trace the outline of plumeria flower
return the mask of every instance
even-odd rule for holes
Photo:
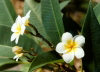
[[[25,15],[27,16],[22,17],[22,21],[25,26],[29,26],[29,21],[31,10],[29,10],[27,14]]]
[[[82,59],[80,58],[84,57],[84,49],[83,51],[82,47],[85,42],[85,40],[84,36],[80,35],[76,35],[74,38],[71,33],[67,32],[63,34],[62,37],[62,41],[61,42],[57,44],[56,49],[56,50],[58,53],[62,53],[62,57],[66,63],[70,63],[75,57],[78,59]]]
[[[16,55],[12,58],[15,59],[16,59],[17,62],[19,58],[23,56],[23,52],[22,54],[23,48],[18,46],[14,46],[12,49],[12,52]]]
[[[18,16],[14,24],[12,25],[11,30],[13,33],[11,36],[11,41],[14,41],[14,39],[16,44],[17,44],[19,39],[19,36],[24,34],[25,29],[25,25],[23,24],[22,19],[20,16]]]

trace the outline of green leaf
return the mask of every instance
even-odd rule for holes
[[[67,6],[70,1],[71,0],[67,0],[60,3],[60,7],[61,11],[65,6]]]
[[[100,7],[100,3],[99,3],[93,8],[96,15],[99,15],[100,14],[99,11]]]
[[[83,62],[84,68],[86,72],[100,72],[100,55],[99,57],[100,53],[100,24],[98,22],[93,10],[92,3],[90,2],[88,11],[85,22],[83,27],[83,31],[82,32],[86,39],[86,42],[84,48],[85,52],[85,56],[83,60]]]
[[[13,63],[17,63],[15,61],[7,58],[0,58],[0,67],[3,65]]]
[[[15,63],[11,62],[13,63],[8,63],[7,65],[7,63],[1,66],[0,67],[0,71],[6,70],[13,67],[18,65],[18,63]]]
[[[48,27],[44,26],[44,23],[41,21],[45,21],[41,19],[41,10],[42,10],[41,7],[41,3],[38,3],[33,0],[25,0],[24,10],[24,14],[25,14],[30,10],[31,10],[30,23],[31,23],[38,29],[39,33],[45,37],[47,39],[49,39],[48,35],[49,36],[48,34],[47,36],[48,32],[47,34],[46,32],[48,29],[44,29]],[[59,20],[58,24],[56,23],[57,21],[52,23],[49,27],[49,24],[47,24],[49,29],[50,27],[52,29],[48,30],[51,31],[48,33],[50,34],[50,32],[54,33],[55,33],[55,37],[54,37],[52,37],[53,39],[52,38],[53,42],[57,42],[56,43],[58,42],[56,40],[54,41],[55,38],[58,40],[60,41],[60,37],[59,39],[56,37],[59,36],[60,32],[62,35],[63,31],[63,27],[62,23],[60,10],[59,5],[60,4],[56,1],[55,3],[58,3],[56,4],[57,6],[56,5],[55,9],[57,8],[57,11],[58,15],[53,15],[51,17],[53,16],[53,18],[56,17],[56,19],[54,19],[54,21],[57,20]],[[52,6],[49,8],[51,9],[54,7]],[[43,15],[42,13],[42,16],[46,16],[47,15]],[[54,26],[57,24],[57,27]],[[60,27],[60,30],[57,28]],[[52,10],[52,12],[50,11],[52,14],[53,12]],[[48,20],[50,20],[49,17]],[[59,35],[58,33],[59,30]],[[54,12],[55,10],[54,10],[53,8]],[[53,20],[52,18],[51,19]],[[53,29],[55,30],[52,30]]]
[[[10,1],[11,0],[0,0],[0,39],[1,37],[0,41],[0,45],[2,45],[9,46],[7,45],[11,46],[14,44],[10,43],[10,36],[11,32],[9,30],[11,29],[9,27],[13,24],[16,16],[16,14]],[[0,47],[0,49],[1,49],[1,48]],[[0,55],[1,55],[1,54],[0,53]]]
[[[11,66],[7,67],[7,66],[5,66],[6,64],[13,64],[17,62],[14,60],[12,58],[14,57],[14,53],[12,53],[12,50],[10,46],[3,46],[3,45],[0,45],[0,70],[5,69],[5,67],[8,68]],[[5,67],[4,66],[5,66]]]
[[[11,33],[10,28],[14,22],[15,18],[16,18],[16,14],[12,5],[10,1],[12,0],[0,0],[0,39],[1,37],[0,41],[0,45],[2,45],[9,46],[7,45],[12,46],[13,45],[10,41],[10,37]]]
[[[0,45],[8,45],[6,44],[11,45],[10,40],[9,34],[11,34],[11,32],[9,32],[9,28],[14,22],[16,15],[16,14],[10,1],[11,0],[0,0],[0,39],[1,37],[0,41]],[[8,37],[9,37],[9,38],[8,39]]]
[[[30,21],[30,23],[34,25],[38,30],[40,34],[46,37],[47,37],[47,36],[44,29],[41,18],[41,3],[37,3],[36,1],[32,0],[25,0],[24,9],[24,14],[25,14],[30,10],[31,10]]]
[[[97,18],[100,24],[100,3],[99,3],[94,7],[94,11]]]
[[[23,64],[21,70],[23,72],[28,72],[30,66],[30,62],[29,64]]]
[[[61,59],[61,58],[58,53],[55,52],[55,51],[51,51],[49,52],[43,53],[37,56],[35,60],[34,59],[30,67],[28,72],[32,72],[34,70],[47,64],[55,62],[60,59]]]
[[[24,9],[24,15],[26,15],[26,13],[30,10],[31,10],[31,14],[29,20],[30,18],[30,23],[36,27],[39,32],[42,36],[47,37],[43,24],[41,18],[41,3],[37,3],[36,1],[32,0],[25,0]],[[34,37],[33,41],[34,40],[37,44],[40,44],[40,42],[44,44],[45,46],[45,44],[41,39]],[[33,28],[31,31],[34,33]]]
[[[14,55],[14,53],[13,53],[11,48],[13,47],[7,46],[0,45],[0,58],[5,58],[5,57],[10,58],[12,58]],[[1,60],[2,59],[0,59],[0,60]]]
[[[5,72],[23,72],[21,71],[16,71],[12,70],[14,71],[2,71]],[[1,70],[0,72],[2,72]]]
[[[12,53],[12,50],[10,46],[6,46],[0,45],[0,70],[1,70],[3,66],[7,64],[12,64],[17,62],[11,58],[15,57],[14,56],[14,53]]]
[[[12,0],[0,0],[0,25],[11,26],[13,24],[16,17],[16,14],[12,5],[10,1]]]
[[[50,40],[52,44],[56,45],[60,40],[61,36],[64,32],[63,21],[62,23],[62,18],[59,5],[58,0],[42,0],[41,3],[42,17],[42,21],[46,32],[48,36],[47,40],[48,38],[49,42]]]

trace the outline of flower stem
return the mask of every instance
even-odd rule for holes
[[[34,52],[34,54],[33,54],[28,51],[23,51],[23,53],[27,53],[32,56],[37,56],[37,54],[38,53]]]
[[[40,34],[34,25],[30,24],[28,25],[33,28],[35,30],[36,34],[36,35],[30,32],[31,35],[35,36],[40,38],[44,41],[53,49],[54,49],[54,46],[45,38]]]

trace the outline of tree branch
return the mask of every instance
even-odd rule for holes
[[[35,36],[40,38],[44,41],[53,49],[54,49],[54,46],[46,39],[40,34],[35,26],[31,24],[28,25],[33,28],[35,30],[36,34],[36,35],[31,32],[28,32],[33,36]]]

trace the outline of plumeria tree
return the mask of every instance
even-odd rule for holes
[[[61,2],[60,4],[58,0],[43,0],[39,3],[34,0],[25,0],[23,16],[17,15],[12,5],[10,0],[0,0],[0,48],[0,70],[4,72],[6,71],[11,72],[21,72],[19,71],[26,72],[44,72],[43,69],[47,69],[51,72],[99,72],[100,70],[100,60],[99,62],[100,56],[100,36],[99,38],[100,32],[100,27],[99,23],[100,17],[100,11],[99,13],[100,4],[97,4],[93,9],[93,4],[91,0],[88,4],[88,8],[87,13],[82,26],[82,30],[78,33],[77,34],[73,34],[74,31],[73,28],[71,32],[67,32],[66,33],[65,28],[70,28],[70,26],[68,26],[64,27],[64,24],[62,19],[63,15],[60,11],[71,1],[65,0],[62,4]],[[17,65],[21,65],[21,69],[16,71],[10,71],[6,70],[9,68]],[[49,51],[45,51],[46,48]]]

